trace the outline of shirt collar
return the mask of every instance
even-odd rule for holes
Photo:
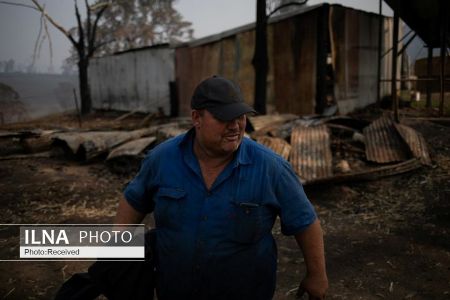
[[[247,165],[252,163],[251,147],[249,147],[250,140],[248,138],[244,137],[238,149],[237,150],[236,155],[232,162],[236,168],[239,165]],[[191,157],[191,155],[195,157],[192,146],[193,146],[193,142],[195,135],[195,128],[190,128],[192,129],[188,130],[180,140],[179,145],[181,149],[185,154],[189,153]]]

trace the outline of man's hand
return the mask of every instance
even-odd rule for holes
[[[307,271],[306,276],[301,283],[298,291],[297,296],[301,297],[305,292],[309,295],[309,299],[325,299],[325,294],[328,288],[328,281],[326,273],[324,250],[323,235],[319,220],[315,220],[312,224],[303,231],[295,235],[298,244],[302,250],[305,261]]]
[[[307,275],[301,283],[297,292],[297,299],[301,299],[305,292],[309,295],[309,300],[320,300],[325,299],[326,292],[328,288],[328,280],[326,276],[315,276]]]

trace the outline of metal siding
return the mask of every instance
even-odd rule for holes
[[[236,63],[236,59],[238,59],[236,52],[236,36],[223,40],[219,43],[220,51],[219,62],[219,67],[218,72],[223,76],[232,80],[236,81],[235,74],[235,67],[238,67],[239,63]]]
[[[350,11],[341,7],[333,6],[330,11],[331,17],[331,36],[333,48],[335,61],[334,67],[335,75],[335,96],[341,113],[345,113],[351,110],[350,106],[354,106],[358,99],[358,84],[359,56],[358,45],[359,35],[358,12],[354,11]]]
[[[193,62],[190,58],[190,48],[186,47],[175,48],[175,55],[176,59],[175,66],[176,78],[176,82],[179,105],[179,114],[182,116],[190,116],[190,98],[194,87],[191,86],[191,81],[188,80],[190,71],[193,67]]]
[[[281,113],[310,114],[315,113],[316,96],[317,24],[323,20],[319,17],[320,9],[324,8],[320,6],[304,13],[270,23],[268,27],[268,49],[270,66],[267,81],[267,108],[269,112],[275,110]],[[351,9],[336,5],[330,5],[330,28],[333,62],[336,76],[335,93],[339,108],[341,113],[346,113],[376,101],[376,91],[377,73],[378,15]],[[225,36],[219,35],[211,40],[206,39],[203,43],[192,43],[187,46],[176,48],[176,72],[180,110],[180,115],[185,116],[190,114],[190,98],[195,87],[201,80],[213,74],[220,74],[235,80],[240,86],[247,103],[253,105],[254,83],[254,71],[251,63],[254,51],[254,29],[247,25],[243,31],[237,31]],[[386,20],[385,49],[389,48],[389,35],[391,26]],[[388,56],[383,62],[383,73],[388,65]],[[386,90],[383,84],[382,91]]]
[[[317,10],[313,10],[298,16],[273,23],[268,25],[268,50],[270,66],[267,79],[267,102],[269,111],[274,109],[279,112],[287,112],[301,114],[307,114],[314,113],[315,99],[316,30]],[[245,100],[248,104],[253,105],[254,99],[254,73],[252,61],[254,51],[255,31],[251,29],[220,39],[216,39],[209,43],[176,48],[176,73],[180,105],[180,114],[185,116],[190,113],[190,98],[195,87],[201,80],[213,74],[220,74],[236,81],[240,86]],[[194,54],[203,48],[201,58]],[[209,68],[209,73],[203,70]],[[216,47],[208,47],[212,45]]]
[[[318,9],[310,12],[273,24],[273,47],[274,93],[276,104],[276,110],[281,113],[308,114],[314,113],[315,107],[316,65],[316,43],[317,19]]]
[[[89,81],[92,99],[93,108],[99,109],[134,110],[145,112],[157,112],[160,107],[166,115],[170,113],[170,97],[169,82],[174,80],[174,49],[164,48],[166,49],[149,49],[105,57],[92,60],[89,69]]]
[[[271,115],[248,116],[248,121],[251,125],[253,127],[254,131],[258,131],[267,127],[275,125],[275,126],[279,126],[289,121],[294,120],[298,118],[298,116],[293,114],[275,114]]]
[[[426,141],[421,134],[417,132],[412,128],[405,125],[395,123],[395,126],[398,131],[404,140],[408,145],[415,158],[420,159],[421,163],[425,165],[431,166],[432,162],[429,153]]]
[[[190,100],[193,92],[197,84],[201,81],[215,74],[220,74],[221,60],[221,46],[220,42],[215,42],[209,44],[192,47],[184,47],[176,48],[176,75],[177,81],[180,116],[189,116],[191,111],[190,106]]]
[[[291,146],[290,161],[294,169],[303,181],[307,182],[316,179],[329,177],[333,176],[332,167],[332,155],[330,145],[330,135],[329,130],[326,125],[322,125],[311,127],[305,127],[300,125],[293,128],[291,138]]]
[[[361,108],[377,101],[377,84],[378,76],[377,72],[378,50],[378,15],[338,6],[332,6],[330,12],[330,30],[332,49],[333,64],[335,73],[335,95],[341,115],[350,112],[357,108]],[[387,51],[392,43],[389,39],[392,31],[392,27],[389,19],[385,18],[385,25],[382,52]],[[383,58],[382,65],[382,77],[386,78],[391,76],[385,76],[390,69],[390,57],[388,55]],[[388,90],[388,86],[382,83],[381,90],[381,96],[385,95]]]
[[[267,147],[273,151],[278,154],[286,160],[290,157],[289,156],[291,149],[291,145],[283,139],[265,136],[261,136],[256,139],[257,142]]]
[[[237,44],[239,47],[238,53],[240,57],[235,60],[239,62],[239,68],[236,70],[237,76],[236,80],[239,84],[245,100],[247,104],[253,106],[254,102],[254,82],[255,78],[254,73],[252,62],[254,52],[255,34],[254,30],[239,33],[236,37]],[[269,73],[271,72],[269,69]]]
[[[408,148],[400,135],[397,131],[392,118],[388,117],[381,117],[368,126],[364,128],[363,133],[365,138],[366,156],[368,160],[380,163],[385,163],[403,161],[408,159]]]
[[[225,39],[202,45],[176,48],[176,68],[178,92],[180,104],[180,115],[185,116],[190,115],[190,99],[197,84],[202,80],[214,74],[219,74],[235,81],[240,85],[245,101],[252,106],[253,102],[253,84],[254,78],[253,69],[251,62],[253,56],[254,38],[254,32],[247,31],[232,36]]]

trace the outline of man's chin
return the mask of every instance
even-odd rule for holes
[[[240,144],[241,140],[237,140],[235,141],[230,141],[223,145],[222,149],[224,152],[225,153],[229,154],[235,152],[238,148]]]

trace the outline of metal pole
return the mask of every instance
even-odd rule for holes
[[[381,90],[381,64],[382,56],[381,58],[382,47],[383,29],[383,25],[384,19],[382,15],[382,1],[384,0],[379,0],[379,23],[378,50],[378,66],[377,73],[378,77],[377,86],[377,102],[379,102],[381,97],[380,98]]]
[[[427,76],[430,77],[432,76],[432,66],[433,52],[433,48],[430,46],[428,46],[427,68]],[[432,82],[427,82],[426,85],[426,91],[427,95],[426,102],[426,106],[427,108],[431,108],[432,106]]]
[[[75,87],[73,90],[74,100],[76,108],[78,121],[80,129],[82,127],[82,123],[81,112],[78,105],[78,101]]]
[[[440,20],[441,28],[440,26],[441,40],[440,63],[441,63],[440,82],[440,95],[439,116],[443,116],[444,112],[445,84],[444,78],[445,74],[446,46],[446,28],[447,26],[445,12],[447,11],[446,8],[446,1],[442,1],[440,2],[441,6]]]
[[[398,107],[399,109],[398,101],[396,84],[397,78],[397,67],[398,45],[398,41],[399,21],[399,17],[398,10],[394,10],[393,39],[393,46],[392,61],[391,94],[393,103],[394,117],[395,121],[399,123],[399,114]]]

